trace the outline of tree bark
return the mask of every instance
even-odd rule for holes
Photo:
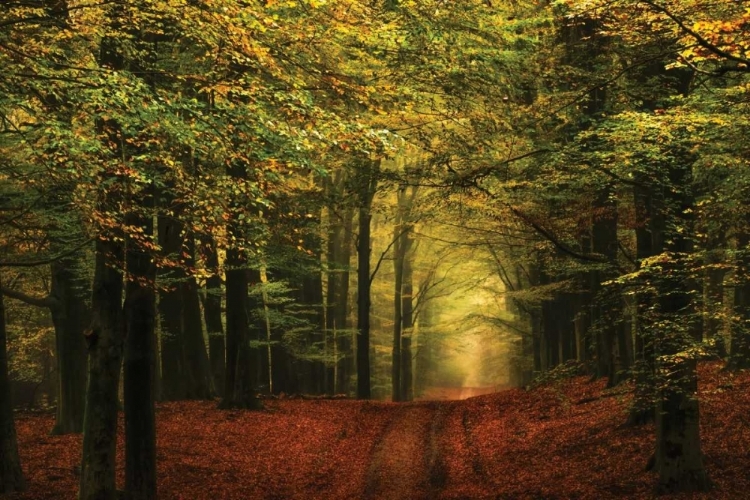
[[[57,364],[57,381],[58,385],[56,422],[51,434],[78,433],[82,431],[85,406],[87,359],[86,344],[84,338],[85,321],[90,319],[90,312],[82,296],[83,281],[78,278],[75,271],[79,260],[71,258],[57,261],[51,265],[51,295],[56,302],[50,309],[55,329]]]
[[[732,323],[730,349],[730,354],[726,368],[733,371],[750,368],[750,311],[750,257],[748,245],[750,241],[750,233],[739,229],[737,236],[737,249],[739,256],[737,260],[735,273],[734,302],[733,306],[734,312],[734,318]]]
[[[665,187],[667,215],[672,221],[672,225],[680,230],[671,234],[665,248],[672,253],[661,265],[659,276],[660,305],[661,313],[672,325],[667,332],[660,325],[656,340],[657,373],[665,373],[665,380],[661,382],[656,411],[656,469],[659,475],[659,489],[665,492],[688,491],[707,491],[711,486],[703,464],[699,431],[699,406],[697,392],[696,360],[683,354],[688,346],[682,329],[692,333],[690,325],[685,326],[694,311],[691,304],[689,283],[684,276],[687,266],[687,256],[692,250],[692,243],[688,235],[692,234],[692,214],[694,210],[694,201],[691,194],[692,178],[691,162],[687,153],[675,151],[677,165],[668,165],[669,185]]]
[[[199,289],[196,279],[193,275],[188,275],[180,285],[182,306],[182,339],[183,365],[186,369],[186,378],[183,383],[187,386],[185,396],[189,399],[211,399],[215,394],[212,374],[204,337],[200,306]],[[187,235],[184,252],[186,256],[185,264],[188,269],[195,269],[195,244],[193,235]]]
[[[370,360],[370,307],[371,303],[370,292],[371,281],[370,272],[370,239],[371,207],[378,180],[379,161],[372,162],[364,159],[362,171],[360,172],[359,207],[359,220],[358,225],[359,231],[357,248],[358,258],[357,289],[358,308],[357,321],[357,399],[371,399]]]
[[[393,328],[392,351],[391,377],[392,387],[391,397],[393,402],[398,402],[403,401],[402,385],[401,381],[402,367],[402,326],[403,314],[402,310],[403,304],[402,297],[403,275],[403,259],[402,242],[400,234],[403,230],[401,223],[401,219],[399,214],[394,231],[393,259],[394,265],[394,305]]]
[[[348,332],[349,326],[348,310],[349,306],[349,271],[351,255],[351,248],[353,213],[348,207],[339,221],[332,223],[333,227],[329,235],[329,268],[333,271],[328,274],[328,330],[336,333],[336,349],[338,356],[335,385],[337,393],[349,394],[349,383],[354,367],[353,347],[351,336]],[[333,219],[339,217],[332,215]]]
[[[598,192],[593,208],[595,216],[592,222],[592,252],[605,256],[609,269],[593,271],[592,276],[591,289],[595,304],[592,315],[596,330],[597,360],[597,376],[608,379],[607,387],[612,387],[621,381],[621,376],[616,368],[618,364],[616,358],[617,344],[620,333],[617,323],[622,313],[621,301],[619,294],[609,293],[603,289],[602,283],[614,277],[613,271],[617,263],[618,242],[617,233],[617,205],[612,196],[614,187],[610,185]]]
[[[256,367],[250,348],[250,321],[247,301],[248,295],[249,280],[245,250],[233,242],[227,249],[225,263],[226,287],[226,374],[223,398],[219,408],[234,408],[257,409],[262,407],[253,387],[253,371]],[[244,229],[239,216],[243,211],[238,201],[233,208],[236,213],[230,217],[227,229],[231,241],[241,243],[244,239]],[[228,170],[229,175],[238,182],[245,181],[247,174],[244,165],[233,165]]]
[[[401,392],[403,401],[413,401],[413,381],[412,364],[413,360],[412,351],[412,333],[414,325],[413,316],[413,274],[412,263],[413,255],[411,249],[413,238],[409,232],[404,234],[404,245],[402,249],[404,253],[402,281],[402,291],[401,295],[402,305],[401,309],[402,325],[401,374]]]
[[[207,280],[206,284],[204,304],[204,316],[207,329],[209,346],[209,354],[215,389],[219,396],[223,396],[223,386],[226,367],[225,354],[226,350],[221,308],[222,302],[221,293],[222,281],[219,271],[219,265],[215,242],[211,237],[203,241],[203,251],[205,266],[213,273]]]
[[[150,254],[140,243],[132,238],[127,238],[126,263],[128,278],[125,290],[124,316],[126,328],[124,368],[125,469],[125,491],[127,500],[150,500],[157,498],[156,467],[155,386],[155,373],[156,355],[154,351],[156,310],[155,295],[156,267]],[[148,211],[144,214],[130,214],[127,221],[129,225],[142,228],[144,237],[152,237],[154,231],[152,214]],[[142,204],[145,209],[153,208],[153,196],[148,196]]]
[[[122,263],[123,247],[112,239],[107,240],[100,238],[96,243],[96,260],[92,299],[92,325],[86,336],[89,359],[88,381],[86,395],[79,500],[111,500],[116,498],[115,477],[115,456],[117,440],[118,390],[123,351],[122,294],[123,288],[122,275],[119,269]]]
[[[0,493],[7,494],[25,490],[26,486],[22,471],[18,450],[17,438],[12,407],[9,375],[8,370],[7,338],[6,327],[6,317],[3,294],[0,292]]]
[[[183,326],[183,304],[182,286],[185,279],[185,274],[180,262],[183,239],[182,234],[183,226],[176,216],[163,214],[158,216],[158,241],[164,256],[174,261],[169,266],[162,267],[159,272],[160,287],[158,309],[160,317],[160,329],[162,374],[160,399],[164,401],[183,400],[187,398],[188,384],[187,380],[189,369],[185,364]]]

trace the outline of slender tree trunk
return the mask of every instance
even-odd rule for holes
[[[378,179],[379,162],[372,162],[364,160],[362,171],[358,174],[362,176],[360,188],[359,231],[357,248],[358,258],[357,290],[358,302],[357,327],[358,332],[357,343],[357,399],[370,399],[371,395],[370,366],[370,307],[371,303],[370,292],[370,237],[371,207]]]
[[[689,238],[692,230],[692,214],[694,210],[694,201],[690,192],[692,184],[692,172],[688,154],[675,151],[676,161],[683,164],[670,165],[668,171],[670,184],[665,205],[670,210],[667,214],[681,231],[671,234],[666,249],[672,253],[669,260],[663,263],[658,277],[660,290],[660,311],[671,325],[666,332],[660,325],[656,341],[657,373],[665,374],[665,380],[661,383],[656,411],[656,469],[659,474],[659,488],[666,492],[689,491],[704,491],[710,488],[710,483],[703,464],[699,431],[699,406],[697,392],[696,359],[679,355],[688,349],[683,330],[693,331],[689,324],[693,311],[689,281],[683,277],[688,265],[687,257],[692,251],[692,242]]]
[[[412,334],[414,325],[413,318],[413,274],[412,263],[413,255],[410,250],[413,239],[411,233],[405,233],[404,238],[404,246],[402,250],[404,254],[401,297],[402,303],[401,311],[402,321],[401,377],[401,386],[402,400],[407,401],[413,401],[413,380],[412,365],[413,361],[412,350]]]
[[[591,287],[595,304],[593,311],[594,322],[597,334],[597,376],[608,378],[608,388],[616,385],[621,379],[616,368],[618,364],[616,357],[616,350],[620,329],[617,324],[622,314],[620,294],[603,290],[602,283],[613,277],[612,269],[616,266],[618,249],[617,226],[618,221],[616,203],[612,197],[613,186],[608,186],[599,192],[594,204],[595,217],[592,223],[592,248],[594,252],[603,256],[611,269],[593,271]]]
[[[183,358],[187,376],[184,382],[186,386],[186,397],[190,399],[211,399],[215,394],[212,373],[203,332],[203,326],[200,307],[199,289],[195,276],[189,275],[181,285]],[[193,235],[188,235],[184,251],[186,256],[185,264],[189,270],[195,268],[195,244]]]
[[[189,368],[185,366],[183,328],[183,307],[182,284],[186,277],[180,262],[183,242],[182,234],[183,226],[176,216],[160,215],[158,219],[158,242],[165,257],[174,261],[169,267],[163,267],[160,271],[160,284],[158,309],[160,317],[161,360],[162,370],[161,399],[165,401],[186,400],[188,384],[187,380]]]
[[[748,245],[750,244],[750,233],[740,229],[737,235],[737,249],[739,256],[736,262],[734,296],[734,316],[731,331],[730,354],[726,369],[737,370],[750,368],[750,320],[750,257]]]
[[[115,477],[115,456],[117,440],[118,390],[123,351],[122,298],[123,286],[120,268],[123,255],[122,246],[112,238],[108,240],[98,239],[96,245],[96,261],[92,300],[92,325],[86,336],[89,358],[89,366],[84,423],[84,432],[79,500],[110,500],[116,498]]]
[[[245,250],[231,244],[226,253],[225,267],[226,283],[226,333],[227,361],[224,393],[220,408],[235,408],[258,409],[262,406],[253,386],[253,371],[256,367],[251,355],[250,343],[250,320],[247,306],[249,279]],[[243,211],[238,202],[233,208],[237,213],[230,218],[227,229],[230,236],[234,241],[240,242],[244,240],[244,229],[239,216]],[[229,175],[238,182],[244,181],[247,177],[245,165],[235,165],[229,168]]]
[[[124,259],[123,237],[115,230],[106,230],[96,239],[94,276],[91,306],[91,326],[85,335],[88,353],[88,370],[84,419],[79,500],[114,500],[117,496],[115,481],[117,436],[118,396],[125,333],[122,318],[123,277],[121,271]],[[100,65],[117,72],[125,68],[125,63],[119,43],[110,37],[106,37],[100,43]],[[98,132],[105,136],[112,149],[113,157],[127,157],[122,129],[119,124],[111,120],[100,120],[97,124]],[[105,211],[118,212],[118,196],[116,192],[99,200],[99,206]],[[111,13],[108,23],[115,28],[119,27],[121,12],[118,8]],[[118,180],[114,173],[107,172],[104,179]]]
[[[203,253],[206,267],[213,273],[207,280],[206,285],[204,305],[204,316],[207,329],[209,346],[209,355],[214,382],[214,387],[217,393],[221,396],[223,392],[223,388],[226,366],[225,356],[226,350],[221,308],[222,302],[221,293],[222,279],[219,273],[219,265],[215,242],[212,237],[203,241]]]
[[[85,405],[85,397],[87,362],[87,353],[84,337],[85,321],[90,320],[88,308],[83,297],[83,288],[89,288],[77,276],[75,270],[78,265],[78,259],[71,258],[57,261],[51,265],[51,296],[56,302],[50,308],[55,330],[56,343],[58,395],[57,399],[56,422],[51,434],[78,433],[82,431]]]
[[[635,316],[635,361],[634,365],[635,379],[634,400],[627,419],[627,425],[640,425],[655,421],[655,358],[653,336],[647,333],[646,316],[651,306],[651,300],[644,292],[636,295]],[[652,188],[646,186],[647,179],[645,175],[635,177],[638,184],[633,191],[636,222],[636,258],[639,264],[645,259],[663,251],[663,218],[659,213],[657,200],[653,197]]]
[[[347,329],[348,272],[350,253],[346,245],[350,243],[345,239],[346,214],[342,215],[337,212],[335,204],[331,204],[328,208],[328,235],[326,260],[328,266],[326,300],[326,327],[327,335],[330,340],[327,345],[334,354],[335,360],[334,364],[328,371],[328,393],[348,393],[349,370],[351,361],[351,348],[346,334],[340,332]],[[329,195],[336,199],[340,198],[343,181],[340,172],[329,186]]]
[[[302,383],[300,390],[304,392],[319,394],[323,392],[323,364],[314,357],[320,353],[321,333],[325,328],[325,323],[323,311],[323,293],[322,274],[319,269],[312,273],[303,277],[300,289],[300,303],[304,305],[306,310],[304,317],[308,324],[309,332],[303,342],[302,350],[311,354],[312,359],[301,361],[299,365],[299,377]],[[311,237],[307,247],[320,249],[320,242],[318,238]],[[320,263],[320,254],[315,261]]]
[[[722,317],[724,313],[724,279],[726,275],[726,270],[722,268],[710,268],[705,273],[705,279],[704,334],[706,339],[712,341],[718,357],[725,358],[727,355],[726,346],[722,333],[723,322]],[[719,265],[721,259],[717,256],[713,256],[708,265]]]
[[[155,296],[156,267],[150,254],[140,246],[138,242],[128,237],[127,243],[126,264],[129,277],[126,283],[124,313],[126,329],[124,368],[125,437],[125,490],[127,500],[151,500],[156,498],[156,440],[155,417],[155,373],[156,355],[154,347],[156,309]],[[154,231],[152,214],[148,212],[142,215],[129,215],[128,224],[142,228],[144,237],[152,237]],[[152,208],[153,198],[147,197],[143,204],[144,208]]]
[[[402,241],[400,234],[403,229],[401,225],[401,217],[399,216],[394,231],[393,259],[394,265],[394,307],[393,330],[391,375],[392,389],[392,401],[397,402],[403,401],[402,385],[401,381],[402,357],[402,335],[403,313],[402,309],[403,305],[402,297],[403,275],[403,260]]]
[[[6,322],[6,317],[3,294],[0,292],[0,494],[7,494],[25,490],[26,486],[22,471],[18,450],[17,438],[12,407],[8,365]]]
[[[227,366],[224,391],[224,396],[221,406],[225,408],[238,407],[244,407],[253,399],[249,367],[249,320],[246,308],[246,299],[248,287],[247,273],[243,267],[245,263],[244,255],[234,248],[229,248],[227,252],[226,267],[226,301],[227,333],[226,341],[227,353]]]

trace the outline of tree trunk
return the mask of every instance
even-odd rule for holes
[[[642,425],[655,420],[655,359],[653,337],[648,333],[645,318],[651,304],[651,300],[646,293],[638,293],[636,297],[635,312],[635,360],[634,364],[635,382],[634,400],[629,413],[627,421],[627,425]],[[639,264],[645,259],[661,252],[663,239],[662,233],[664,229],[663,218],[659,215],[656,201],[653,195],[651,187],[643,187],[647,180],[645,175],[636,176],[637,184],[633,191],[635,213],[636,239],[636,259]]]
[[[8,365],[6,319],[3,294],[0,292],[0,494],[7,494],[25,490],[26,486],[22,471],[18,450],[17,439],[12,407]]]
[[[737,249],[739,256],[737,260],[735,273],[734,302],[734,317],[732,323],[730,349],[730,354],[726,369],[737,370],[750,368],[750,311],[750,257],[748,245],[750,241],[750,233],[743,230],[738,230],[737,239]]]
[[[89,359],[89,365],[85,415],[79,500],[110,500],[116,498],[115,477],[115,456],[117,440],[118,392],[123,347],[122,300],[123,283],[120,269],[123,253],[122,246],[110,237],[109,240],[99,239],[96,244],[96,260],[92,299],[92,325],[86,336]]]
[[[57,410],[55,414],[55,426],[52,430],[52,435],[82,432],[83,428],[83,415],[86,404],[86,344],[83,335],[85,321],[90,320],[88,308],[80,290],[84,281],[77,279],[75,271],[76,260],[66,259],[52,263],[52,278],[51,295],[55,298],[57,303],[55,307],[50,308],[55,329],[55,340],[57,355]]]
[[[162,268],[159,274],[160,285],[158,306],[160,318],[161,360],[162,369],[161,400],[166,401],[183,400],[187,398],[188,378],[189,367],[185,366],[183,328],[183,304],[182,287],[185,275],[180,262],[182,250],[183,239],[182,234],[183,226],[176,216],[160,215],[158,219],[158,242],[165,257],[173,261],[170,265]]]
[[[203,254],[206,267],[212,274],[206,281],[205,298],[203,305],[204,315],[208,337],[209,356],[214,383],[214,388],[219,396],[223,395],[223,386],[226,367],[225,354],[226,350],[221,308],[222,302],[221,294],[222,280],[219,269],[218,256],[213,238],[207,238],[203,243]]]
[[[338,274],[336,282],[336,289],[334,315],[336,327],[339,331],[337,348],[340,358],[337,385],[339,393],[349,394],[350,390],[349,384],[355,366],[352,339],[349,329],[349,288],[351,257],[353,210],[347,207],[343,216],[341,237],[338,242],[337,260]]]
[[[300,303],[304,305],[306,310],[303,316],[308,324],[309,332],[304,340],[303,350],[311,354],[310,359],[301,361],[298,365],[298,376],[301,381],[300,390],[308,393],[321,394],[323,390],[323,363],[319,361],[319,357],[321,338],[321,333],[325,328],[323,309],[323,293],[322,274],[318,268],[314,273],[303,277],[300,289]],[[309,238],[308,247],[320,249],[320,241],[316,238]],[[320,263],[320,253],[315,261]]]
[[[156,498],[156,455],[155,400],[155,321],[156,313],[155,294],[156,268],[151,255],[131,238],[127,238],[126,262],[128,278],[125,290],[124,314],[126,329],[124,366],[125,466],[125,490],[127,500],[150,500]],[[142,215],[129,215],[127,223],[143,229],[143,236],[153,237],[153,219],[150,213]],[[153,206],[153,197],[145,199],[143,207]]]
[[[182,382],[187,385],[185,394],[188,399],[211,399],[215,394],[212,374],[204,337],[200,306],[199,289],[195,276],[190,275],[181,283],[182,317],[183,362],[186,369],[186,379]],[[189,235],[186,239],[186,246],[184,250],[186,257],[185,264],[188,269],[195,269],[195,244],[193,235]]]
[[[721,358],[727,357],[726,346],[722,333],[724,308],[724,279],[726,275],[726,270],[722,268],[709,268],[705,273],[704,333],[706,339],[712,342],[717,355]],[[721,258],[717,256],[710,257],[709,265],[720,265]]]
[[[114,500],[117,496],[115,483],[118,409],[119,405],[118,392],[122,362],[124,335],[122,316],[123,277],[120,270],[123,266],[124,252],[121,235],[115,230],[103,230],[96,241],[94,279],[92,288],[91,315],[91,326],[85,335],[88,353],[88,370],[84,419],[79,500]],[[119,124],[111,120],[99,120],[97,124],[98,132],[103,135],[111,146],[113,157],[126,157],[124,138]],[[124,70],[125,62],[118,43],[110,37],[106,37],[100,43],[100,64],[115,71]],[[119,193],[115,192],[98,200],[101,210],[117,213]],[[120,10],[116,9],[110,15],[109,26],[118,26]],[[118,180],[112,171],[103,174],[105,180]]]
[[[672,325],[668,332],[660,325],[657,333],[656,346],[657,373],[665,373],[665,380],[661,382],[656,411],[656,469],[659,475],[659,489],[665,492],[683,492],[704,491],[710,488],[710,483],[703,464],[699,431],[699,410],[697,387],[696,360],[682,354],[689,348],[683,330],[693,331],[689,324],[692,309],[690,284],[684,275],[688,265],[687,258],[692,249],[692,241],[688,238],[692,233],[692,214],[694,210],[694,201],[690,192],[692,181],[691,163],[688,154],[675,151],[677,165],[669,165],[669,185],[665,189],[667,214],[672,220],[672,226],[681,229],[670,235],[666,249],[671,252],[669,259],[661,263],[661,270],[658,275],[660,296],[659,302],[662,316]]]
[[[51,265],[51,295],[55,300],[55,305],[50,308],[55,329],[57,364],[57,381],[58,385],[56,422],[51,434],[78,433],[82,431],[85,402],[87,359],[86,344],[84,338],[85,321],[90,320],[88,308],[83,297],[82,288],[89,288],[87,284],[77,277],[75,270],[78,265],[78,259],[70,258],[57,261]]]
[[[370,248],[371,240],[370,236],[371,210],[374,195],[378,180],[379,166],[379,161],[372,162],[364,159],[362,166],[359,197],[359,231],[357,248],[358,258],[357,291],[358,306],[357,323],[358,336],[357,341],[357,399],[371,399],[370,360],[370,307],[371,303],[370,292],[371,281],[370,274]]]
[[[247,304],[249,280],[245,250],[231,244],[227,250],[225,263],[226,287],[226,374],[223,398],[219,408],[234,408],[257,409],[262,407],[253,387],[253,371],[256,367],[250,350],[250,327]],[[233,214],[229,221],[227,230],[231,240],[241,242],[244,238],[244,228],[239,216],[243,214],[243,208],[237,202],[233,208],[237,213]],[[233,165],[229,170],[228,174],[238,182],[245,181],[247,174],[244,165]]]
[[[401,314],[402,318],[402,339],[401,362],[401,392],[403,401],[413,401],[413,380],[412,365],[413,361],[412,350],[413,312],[413,274],[412,263],[413,255],[410,249],[413,239],[411,233],[406,233],[402,250],[404,253],[401,300],[402,300]]]
[[[618,241],[617,234],[617,205],[612,196],[613,186],[609,185],[599,192],[593,207],[595,216],[592,222],[592,252],[602,255],[607,263],[609,269],[593,271],[592,276],[591,289],[595,304],[592,311],[593,320],[596,331],[597,359],[597,376],[608,379],[607,387],[612,387],[621,381],[621,376],[617,370],[616,349],[620,330],[617,323],[622,314],[622,304],[618,293],[603,290],[602,283],[614,277],[613,271],[617,264]]]
[[[402,309],[403,305],[402,297],[403,275],[403,260],[402,241],[400,235],[402,228],[399,216],[394,231],[393,259],[394,265],[394,307],[393,328],[392,351],[391,377],[392,387],[392,402],[398,402],[403,401],[403,397],[401,379],[402,359],[402,327],[403,313]]]
[[[329,373],[330,392],[349,393],[349,382],[354,364],[353,361],[351,337],[348,333],[348,310],[349,272],[351,253],[351,243],[353,211],[347,207],[342,215],[336,212],[336,206],[332,203],[328,206],[329,224],[326,261],[328,265],[326,303],[327,307],[326,318],[326,329],[331,340],[330,347],[336,354],[335,364]],[[329,186],[329,196],[336,200],[341,199],[344,181],[343,174],[339,173]]]

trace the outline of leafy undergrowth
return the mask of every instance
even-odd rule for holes
[[[267,400],[265,412],[219,411],[212,402],[165,403],[158,406],[159,499],[282,499],[437,498],[562,499],[653,498],[654,473],[644,471],[654,444],[654,427],[622,428],[630,398],[626,387],[605,391],[602,384],[579,377],[526,391],[510,390],[460,401],[412,403],[408,405],[340,400]],[[719,363],[701,365],[702,438],[707,468],[716,488],[708,494],[665,498],[747,499],[750,475],[750,372],[734,376],[720,371]],[[80,454],[80,436],[48,436],[53,423],[52,415],[23,413],[16,416],[24,470],[30,487],[26,494],[9,497],[16,499],[74,498],[77,487],[76,467]],[[122,467],[117,471],[122,482]]]

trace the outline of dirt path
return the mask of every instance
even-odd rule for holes
[[[365,499],[434,499],[444,483],[444,466],[439,444],[439,438],[443,420],[444,406],[437,403],[408,403],[396,407],[381,439],[375,447],[369,468],[365,494]]]

